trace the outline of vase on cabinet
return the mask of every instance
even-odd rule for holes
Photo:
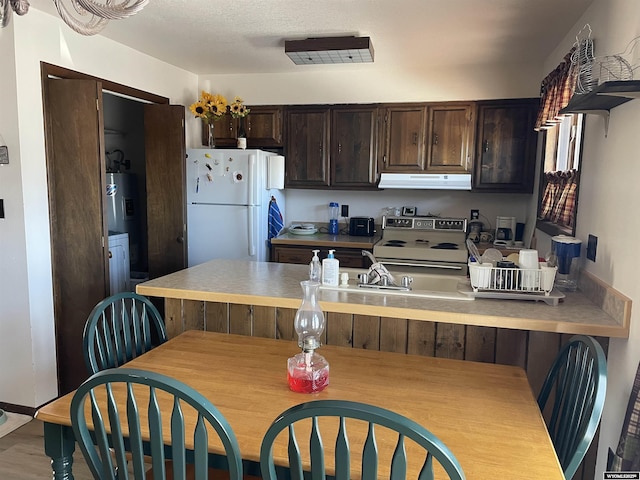
[[[247,142],[246,133],[244,125],[244,117],[238,117],[237,142],[237,148],[242,149],[247,149]]]
[[[215,136],[214,125],[215,125],[213,121],[205,123],[207,130],[207,142],[208,148],[215,148]]]

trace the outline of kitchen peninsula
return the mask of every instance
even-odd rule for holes
[[[585,275],[580,284],[588,291],[568,292],[563,302],[556,306],[530,301],[482,299],[459,301],[321,290],[319,294],[320,304],[328,319],[322,343],[336,345],[522,366],[526,370],[533,389],[536,394],[551,362],[563,343],[573,334],[587,334],[597,337],[605,347],[610,337],[628,338],[631,300],[591,277]],[[139,284],[136,289],[139,294],[164,298],[166,331],[171,338],[187,330],[195,329],[292,340],[297,339],[293,324],[295,313],[301,302],[302,292],[299,282],[308,278],[308,265],[224,260],[218,259]]]

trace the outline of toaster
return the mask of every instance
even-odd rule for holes
[[[349,225],[349,235],[354,236],[374,236],[375,231],[374,224],[374,219],[370,217],[351,217]]]

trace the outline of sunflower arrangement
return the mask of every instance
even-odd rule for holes
[[[219,94],[211,94],[203,90],[201,93],[200,99],[192,104],[189,108],[195,117],[202,119],[206,123],[210,123],[222,119],[227,112],[228,104],[227,99],[223,96]]]
[[[250,109],[245,106],[243,102],[244,102],[242,98],[236,95],[233,102],[229,105],[229,109],[230,113],[233,118],[244,118],[250,113]]]

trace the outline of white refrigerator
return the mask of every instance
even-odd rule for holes
[[[186,178],[188,265],[193,266],[214,259],[239,259],[257,261],[269,261],[269,244],[268,239],[270,202],[274,199],[281,214],[284,215],[284,157],[260,150],[216,149],[188,149],[187,153]]]

